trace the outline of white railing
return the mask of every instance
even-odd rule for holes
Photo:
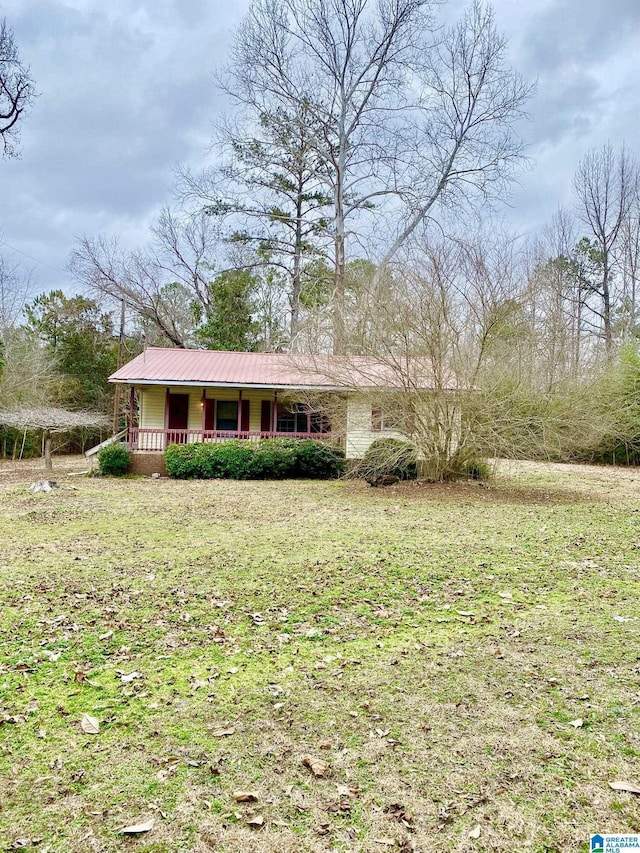
[[[301,432],[245,431],[177,429],[152,429],[135,427],[129,429],[128,442],[129,448],[134,451],[163,452],[169,444],[184,444],[200,442],[207,443],[220,443],[232,440],[247,440],[256,442],[268,438],[281,438],[327,440],[340,443],[340,437],[333,433]]]

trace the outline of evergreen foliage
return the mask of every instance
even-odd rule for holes
[[[209,284],[209,303],[205,312],[200,304],[194,304],[195,320],[201,323],[195,331],[196,342],[209,349],[235,351],[252,351],[256,349],[259,341],[259,329],[253,318],[252,293],[258,279],[246,270],[231,270],[218,275]]]
[[[200,443],[168,446],[165,455],[165,463],[169,476],[179,479],[269,479],[301,478],[328,479],[339,477],[344,471],[344,450],[325,441],[280,439],[265,439],[255,444],[244,441],[230,441],[218,444]]]
[[[100,473],[104,475],[119,476],[125,475],[128,471],[131,460],[131,452],[122,444],[114,443],[101,449],[98,454],[98,462]]]

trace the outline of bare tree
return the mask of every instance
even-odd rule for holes
[[[613,272],[615,253],[630,206],[632,196],[637,180],[637,168],[628,151],[623,147],[616,154],[611,145],[607,144],[602,149],[590,151],[581,161],[574,177],[574,185],[578,217],[590,231],[590,243],[585,245],[587,260],[591,263],[594,276],[585,276],[585,284],[598,300],[598,305],[592,309],[600,321],[607,355],[611,356],[613,349],[613,313],[615,298],[613,287]]]
[[[622,279],[622,296],[623,300],[622,315],[623,334],[625,338],[632,339],[638,336],[638,317],[640,293],[640,177],[637,173],[630,194],[628,211],[621,228],[618,244],[616,251],[617,263]]]
[[[81,239],[70,260],[70,269],[76,280],[92,292],[115,302],[123,302],[143,323],[177,347],[184,347],[192,343],[194,326],[194,306],[198,306],[206,316],[211,304],[210,282],[215,267],[219,241],[215,223],[204,212],[195,217],[179,217],[166,208],[152,232],[152,241],[147,248],[130,251],[123,250],[116,241],[102,237]]]
[[[535,239],[528,251],[527,287],[524,298],[532,334],[535,338],[540,356],[539,364],[546,377],[546,385],[550,389],[570,375],[577,379],[583,370],[592,366],[597,354],[597,347],[592,346],[584,316],[587,295],[579,259],[576,254],[576,222],[570,212],[561,208],[555,213],[551,222]]]
[[[108,426],[108,418],[100,413],[73,411],[52,407],[22,407],[7,411],[0,411],[0,424],[22,430],[35,430],[42,431],[44,447],[45,470],[52,470],[51,439],[54,434],[67,432],[74,429],[89,427],[97,428]]]
[[[21,269],[18,263],[11,263],[5,255],[0,254],[0,341],[5,331],[13,328],[17,323],[27,299],[33,288],[33,277],[31,273]],[[0,236],[0,249],[2,244]]]
[[[400,196],[405,205],[405,216],[392,243],[384,255],[378,269],[382,272],[420,225],[434,217],[437,204],[461,212],[475,200],[485,203],[506,198],[515,170],[522,162],[522,142],[515,129],[516,122],[525,116],[524,107],[533,90],[520,75],[506,64],[506,41],[496,29],[492,9],[475,0],[471,8],[457,25],[445,31],[440,41],[426,53],[418,69],[420,96],[414,112],[415,130],[411,137],[414,147],[400,186]]]
[[[24,405],[42,405],[48,402],[54,394],[58,379],[55,367],[50,355],[32,336],[22,328],[6,328],[2,340],[2,358],[0,374],[0,400],[3,407],[14,407]]]
[[[513,130],[530,90],[505,63],[505,44],[495,30],[492,14],[477,3],[461,24],[437,41],[430,0],[357,0],[255,0],[236,37],[227,87],[239,104],[257,114],[282,109],[292,112],[303,103],[309,112],[313,143],[321,164],[321,174],[333,199],[329,228],[333,243],[334,287],[334,352],[345,353],[348,344],[344,319],[347,243],[365,219],[371,224],[372,210],[387,213],[397,224],[394,237],[384,256],[377,279],[420,224],[435,214],[435,203],[459,204],[475,192],[486,198],[498,187],[502,189],[520,155],[520,143]],[[402,201],[403,219],[398,222],[398,201]]]
[[[379,286],[368,293],[376,306],[364,342],[371,342],[371,360],[379,374],[382,367],[392,379],[383,390],[359,369],[359,357],[347,356],[349,383],[385,425],[379,435],[405,436],[417,450],[422,475],[435,479],[454,477],[476,460],[488,457],[527,458],[566,458],[570,452],[595,444],[611,425],[613,409],[602,394],[594,391],[600,375],[589,383],[566,376],[551,388],[547,385],[544,345],[533,333],[527,303],[527,288],[516,243],[484,235],[479,241],[448,240],[412,248],[394,282],[381,294]]]
[[[0,22],[0,136],[5,157],[17,156],[18,150],[16,146],[19,130],[19,122],[35,97],[35,85],[28,68],[21,63],[13,33],[3,18]]]

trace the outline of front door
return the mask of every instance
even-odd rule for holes
[[[167,443],[186,443],[187,437],[189,406],[189,394],[174,394],[170,393],[168,396],[168,428]]]

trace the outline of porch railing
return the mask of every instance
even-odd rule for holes
[[[334,433],[302,432],[295,432],[207,430],[200,430],[152,429],[135,427],[129,429],[127,445],[133,451],[163,452],[169,444],[183,444],[199,442],[210,443],[220,443],[231,440],[242,440],[257,441],[269,438],[284,438],[326,440],[341,444],[341,437]]]

